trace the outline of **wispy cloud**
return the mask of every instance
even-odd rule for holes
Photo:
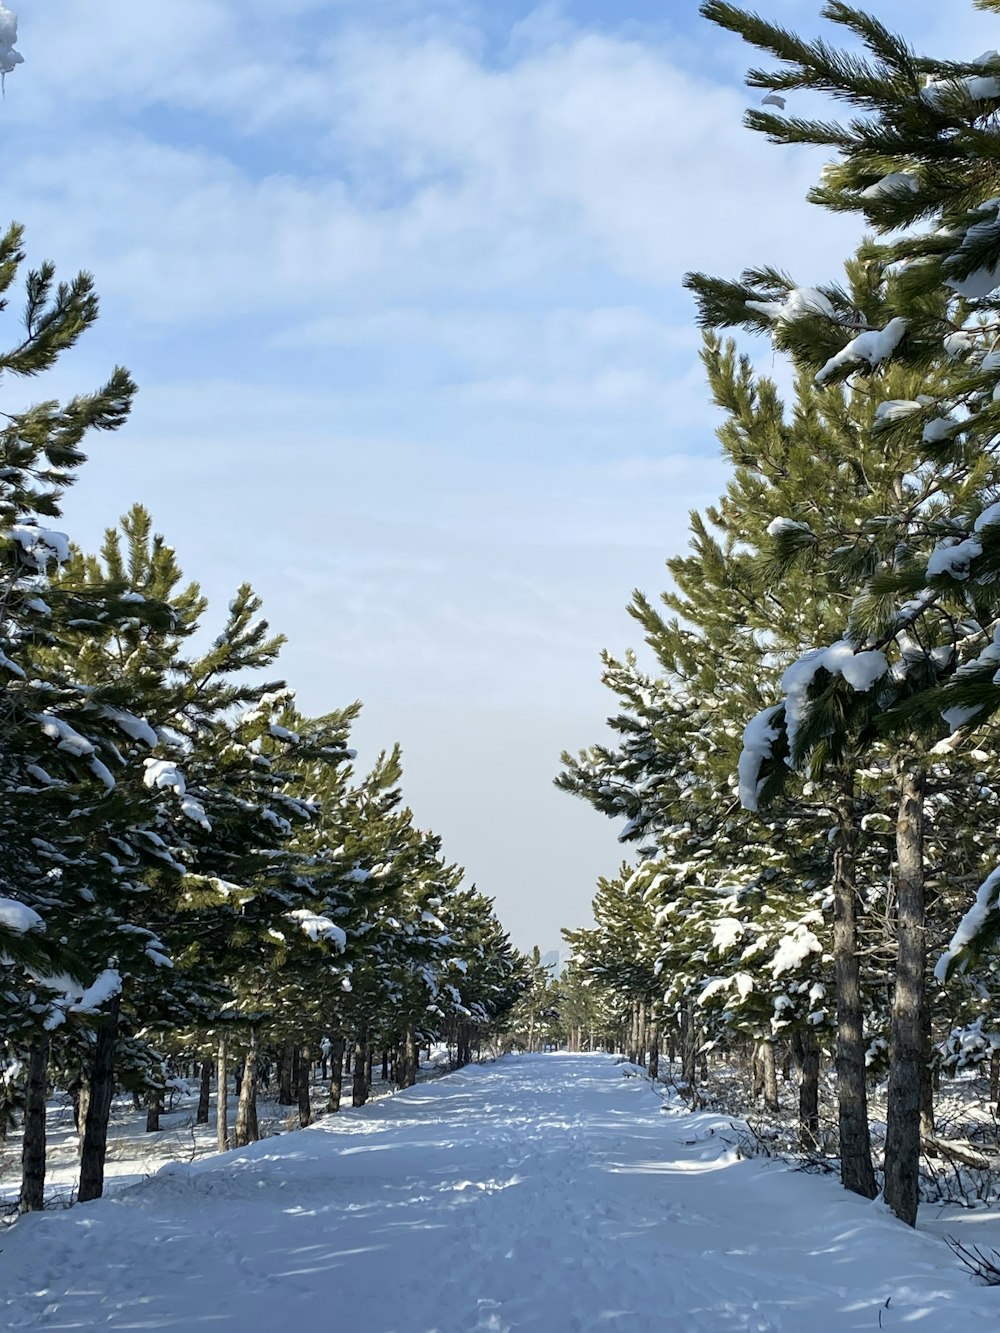
[[[99,332],[56,378],[56,386],[85,384],[118,358],[137,370],[144,390],[128,430],[99,444],[68,507],[67,524],[87,544],[134,498],[145,498],[186,566],[219,601],[245,576],[260,588],[273,622],[291,636],[285,669],[317,711],[359,694],[369,701],[361,737],[409,744],[421,815],[448,837],[454,822],[463,858],[527,943],[536,896],[507,889],[516,872],[491,835],[516,790],[518,827],[556,905],[544,924],[583,917],[593,870],[610,870],[619,852],[607,832],[607,860],[598,867],[570,802],[549,791],[559,749],[596,736],[610,703],[598,684],[597,650],[635,639],[623,607],[632,586],[662,587],[664,557],[685,546],[688,509],[710,503],[723,483],[682,274],[693,267],[730,274],[751,263],[775,262],[809,282],[831,277],[855,236],[852,226],[801,202],[823,159],[815,153],[774,150],[743,130],[742,46],[700,22],[691,3],[498,0],[175,0],[170,4],[20,0],[22,66],[1,107],[6,209],[28,225],[31,254],[95,270],[107,313]],[[964,55],[996,42],[987,16],[932,0],[891,0],[882,11],[921,44]],[[819,32],[812,0],[774,0],[777,18]],[[473,753],[495,756],[477,773],[479,817],[466,798]]]

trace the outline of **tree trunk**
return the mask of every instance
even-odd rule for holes
[[[146,1133],[160,1132],[160,1116],[162,1112],[162,1093],[158,1090],[150,1092],[147,1097]]]
[[[935,1117],[935,1092],[939,1071],[931,1065],[932,1038],[931,1025],[931,1006],[927,993],[925,980],[925,988],[923,998],[923,1052],[921,1068],[920,1134],[924,1149],[930,1155],[937,1156]]]
[[[799,1072],[799,1140],[801,1149],[806,1152],[816,1152],[820,1146],[819,1123],[819,1088],[820,1050],[813,1034],[809,1031],[794,1034],[793,1049]]]
[[[89,1081],[90,1093],[82,1146],[78,1201],[83,1202],[102,1197],[109,1121],[114,1088],[114,1060],[119,1023],[120,997],[116,995],[110,1002],[96,1036],[92,1069]]]
[[[381,1076],[383,1083],[388,1082],[389,1074],[389,1062],[390,1054],[388,1048],[383,1048],[382,1055],[382,1059]]]
[[[759,1099],[763,1091],[764,1083],[764,1073],[761,1061],[759,1043],[755,1043],[751,1055],[751,1098],[755,1102]]]
[[[227,1035],[223,1031],[218,1040],[216,1081],[217,1085],[216,1108],[217,1142],[218,1151],[223,1152],[229,1148],[228,1121],[228,1044]]]
[[[639,1001],[632,1001],[631,1014],[627,1049],[626,1052],[628,1061],[633,1064],[637,1064],[639,1056]]]
[[[209,1120],[210,1098],[212,1067],[212,1061],[207,1059],[201,1062],[199,1100],[195,1124],[208,1124]]]
[[[659,1029],[655,1022],[650,1026],[649,1033],[648,1073],[651,1080],[655,1081],[658,1077],[659,1053]],[[579,1051],[579,1042],[578,1037],[575,1049]]]
[[[46,1166],[46,1124],[47,1078],[49,1054],[49,1038],[47,1034],[31,1043],[28,1065],[23,1126],[22,1161],[22,1178],[19,1207],[21,1213],[40,1210],[44,1207],[44,1190]]]
[[[996,1113],[1000,1115],[1000,1077],[1000,1052],[994,1051],[991,1057],[990,1066],[990,1099]]]
[[[838,837],[833,862],[834,917],[833,943],[837,1006],[836,1064],[842,1184],[847,1189],[869,1199],[876,1198],[877,1188],[872,1160],[867,1098],[863,1013],[858,955],[855,871],[857,831],[854,806],[853,774],[842,774],[836,807]]]
[[[344,1063],[345,1040],[343,1036],[336,1036],[331,1040],[330,1055],[330,1075],[328,1109],[334,1113],[339,1112],[341,1103]]]
[[[763,1100],[766,1109],[775,1112],[779,1110],[776,1064],[774,1046],[771,1041],[763,1041],[758,1044],[757,1051],[760,1064]]]
[[[312,1062],[308,1047],[303,1047],[298,1050],[297,1101],[300,1127],[304,1128],[310,1125],[312,1120],[310,1087]]]
[[[367,1051],[367,1028],[365,1024],[361,1024],[357,1030],[354,1050],[353,1067],[352,1104],[355,1108],[364,1105],[368,1098],[368,1086],[366,1077]]]
[[[697,1054],[696,1029],[690,1010],[690,1004],[686,1004],[680,1015],[681,1077],[693,1092],[696,1079],[696,1058]]]
[[[77,1147],[78,1157],[82,1157],[84,1140],[84,1133],[90,1101],[90,1084],[88,1071],[82,1069],[78,1089],[75,1108],[76,1124],[78,1139]]]
[[[250,1031],[250,1042],[245,1058],[233,1137],[233,1147],[244,1147],[260,1138],[257,1111],[258,1072],[258,1034],[256,1025],[252,1024]]]
[[[922,1073],[926,1063],[924,1043],[925,968],[926,962],[923,846],[924,773],[918,762],[909,759],[902,765],[896,840],[898,873],[897,892],[897,964],[891,1027],[885,1166],[884,1200],[894,1213],[907,1224],[915,1227],[919,1198],[920,1125]]]
[[[417,1042],[412,1024],[407,1024],[404,1035],[401,1086],[407,1088],[414,1086],[416,1081],[417,1063]]]
[[[284,1042],[281,1050],[279,1068],[279,1093],[278,1100],[280,1106],[292,1106],[295,1100],[293,1093],[294,1077],[294,1047],[290,1038]]]

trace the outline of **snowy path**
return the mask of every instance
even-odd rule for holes
[[[517,1057],[454,1075],[247,1150],[165,1169],[152,1179],[98,1203],[26,1217],[3,1237],[0,1328],[216,1330],[267,1333],[304,1329],[364,1329],[365,1333],[662,1332],[925,1330],[929,1333],[997,1327],[1000,1290],[976,1287],[936,1236],[910,1233],[876,1206],[849,1197],[834,1183],[772,1165],[733,1161],[718,1138],[728,1121],[664,1111],[655,1092],[604,1056]]]

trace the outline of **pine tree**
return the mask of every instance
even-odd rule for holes
[[[747,82],[783,93],[802,88],[822,90],[868,113],[849,127],[753,112],[747,122],[778,142],[824,143],[840,153],[812,197],[824,206],[861,212],[883,235],[930,217],[934,228],[887,245],[866,244],[859,258],[866,271],[850,288],[802,289],[776,270],[750,271],[737,283],[690,275],[706,325],[771,326],[774,338],[820,386],[835,384],[861,369],[870,375],[890,362],[913,371],[914,389],[899,396],[887,392],[878,413],[883,443],[909,447],[914,485],[901,473],[899,492],[881,519],[882,534],[868,530],[856,544],[856,588],[839,663],[836,647],[815,649],[789,675],[785,705],[760,716],[750,735],[753,751],[762,756],[785,734],[793,762],[801,762],[853,737],[863,751],[865,733],[892,731],[905,748],[899,755],[900,806],[897,827],[899,935],[886,1164],[886,1198],[900,1217],[916,1219],[920,1068],[925,1063],[923,805],[925,738],[933,727],[914,722],[977,636],[986,633],[995,612],[992,589],[973,565],[991,545],[988,516],[981,541],[960,513],[982,513],[997,484],[993,454],[994,410],[984,393],[989,376],[983,320],[991,304],[1000,237],[984,191],[993,173],[974,148],[1000,100],[1000,83],[989,70],[920,59],[873,18],[837,2],[823,12],[862,40],[869,58],[838,52],[823,42],[809,43],[730,5],[711,0],[702,12],[784,62],[778,72],[751,71]],[[893,645],[899,656],[891,676],[885,651]],[[851,682],[868,700],[850,698]]]

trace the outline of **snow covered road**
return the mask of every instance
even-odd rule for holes
[[[836,1183],[771,1164],[734,1161],[719,1135],[732,1133],[725,1119],[663,1110],[658,1094],[607,1057],[548,1055],[514,1058],[457,1073],[298,1132],[191,1165],[173,1164],[149,1180],[97,1203],[25,1217],[3,1238],[0,1328],[232,1330],[242,1333],[359,1329],[367,1333],[644,1332],[725,1333],[738,1330],[804,1333],[850,1330],[925,1330],[930,1333],[997,1327],[1000,1290],[977,1287],[936,1236],[910,1233],[879,1207],[847,1196]]]

